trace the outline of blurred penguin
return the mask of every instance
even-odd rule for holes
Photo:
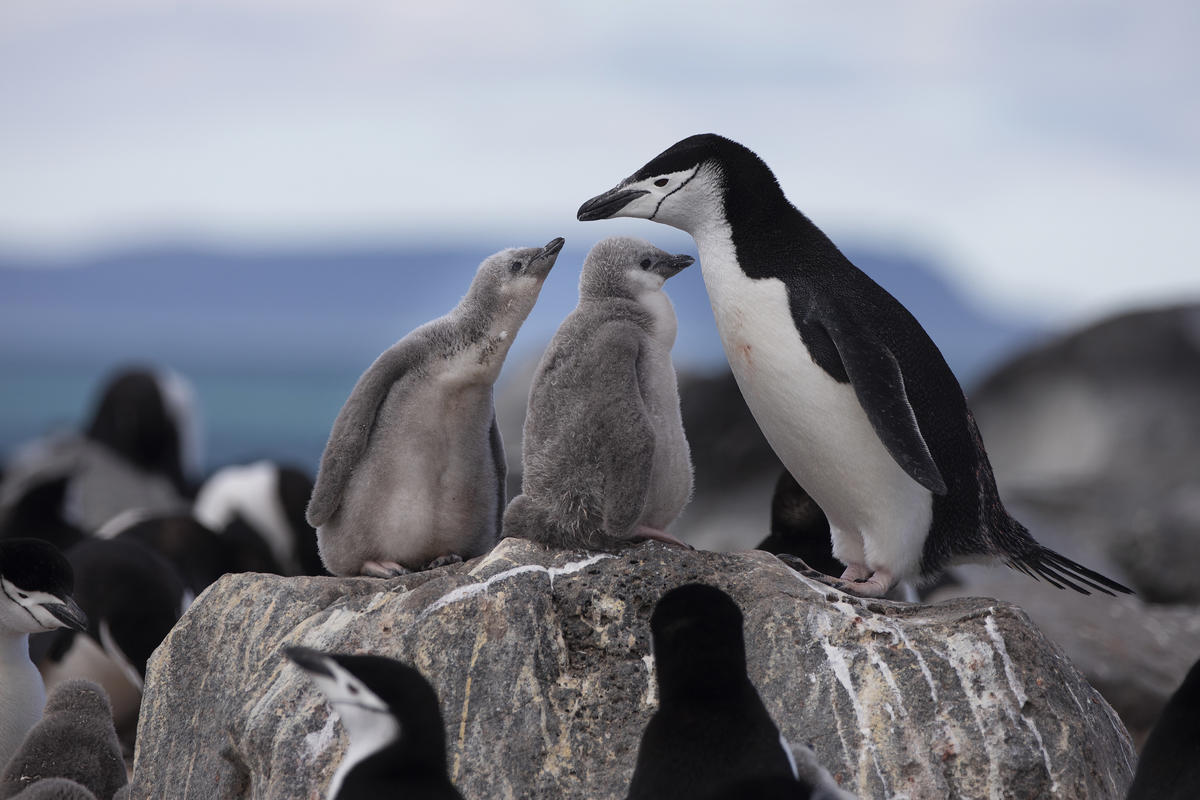
[[[42,715],[46,697],[43,679],[30,657],[29,634],[66,627],[75,630],[85,630],[88,620],[73,598],[74,574],[70,563],[54,546],[42,540],[18,538],[0,541],[0,764],[6,764],[27,733]]]
[[[464,800],[448,777],[444,727],[439,702],[433,687],[416,669],[393,659],[378,656],[329,654],[302,647],[289,647],[285,654],[308,675],[328,700],[350,737],[348,748],[331,781],[326,797],[330,800],[372,800],[385,797],[402,797],[408,800]]]
[[[1142,748],[1133,781],[1128,791],[1127,800],[1189,800],[1200,797],[1200,661],[1197,661],[1164,707]]]
[[[29,485],[22,495],[15,498],[7,514],[0,518],[0,539],[23,537],[36,538],[49,542],[61,550],[65,550],[87,537],[87,533],[66,519],[64,512],[66,494],[70,477],[60,476]]]
[[[133,368],[118,372],[105,384],[91,419],[82,433],[57,433],[22,447],[6,466],[5,479],[0,488],[0,518],[8,517],[12,508],[32,487],[56,479],[68,480],[60,511],[66,520],[86,531],[94,531],[122,511],[136,508],[159,512],[180,510],[188,506],[189,480],[200,458],[196,447],[198,419],[187,382],[172,372]]]
[[[88,680],[74,680],[60,684],[52,690],[46,704],[44,716],[30,731],[0,777],[0,798],[7,798],[29,789],[48,778],[65,778],[87,789],[99,800],[110,800],[117,791],[127,783],[126,768],[114,726],[109,701],[101,687]]]
[[[39,780],[17,794],[11,796],[13,800],[97,800],[96,795],[80,784],[67,778],[52,777]],[[123,790],[113,798],[127,797],[127,793]]]
[[[316,531],[305,519],[305,511],[313,490],[313,480],[299,469],[264,460],[245,465],[228,466],[217,471],[206,480],[197,494],[193,512],[198,520],[216,532],[242,538],[255,535],[265,544],[283,575],[326,575],[318,553]]]
[[[50,687],[70,679],[83,678],[98,682],[110,697],[115,725],[125,741],[132,742],[149,657],[179,619],[192,598],[171,563],[136,541],[94,539],[78,544],[66,553],[76,576],[75,597],[89,618],[85,632],[61,631],[36,639],[32,649]]]
[[[742,613],[732,599],[718,588],[701,584],[687,584],[665,593],[653,611],[650,623],[660,706],[647,724],[639,748],[627,800],[694,800],[707,797],[733,797],[728,793],[743,785],[769,789],[768,797],[781,797],[791,781],[798,797],[807,797],[812,787],[800,781],[791,750],[767,711],[746,671]]]

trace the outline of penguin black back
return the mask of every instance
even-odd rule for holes
[[[650,617],[660,705],[644,731],[627,800],[692,800],[749,780],[796,780],[791,763],[779,732],[747,675],[741,612],[729,596],[715,587],[690,583],[665,594]]]
[[[1200,660],[1189,671],[1181,685],[1167,702],[1142,748],[1134,778],[1127,796],[1127,800],[1189,800],[1200,797]]]

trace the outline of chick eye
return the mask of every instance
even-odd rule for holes
[[[666,186],[668,182],[668,178],[661,178],[654,181],[654,186],[661,187]]]
[[[651,265],[651,259],[648,258],[641,260],[640,265],[642,269],[648,269]]]
[[[511,272],[517,272],[521,270],[523,265],[521,261],[515,259],[510,265]]]

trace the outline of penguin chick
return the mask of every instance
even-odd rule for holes
[[[379,656],[328,654],[302,647],[288,647],[284,653],[309,676],[325,696],[349,735],[349,746],[330,783],[326,796],[327,800],[373,800],[380,797],[402,797],[414,800],[463,800],[448,777],[444,727],[438,699],[431,685],[417,670],[396,660]]]
[[[1187,800],[1200,796],[1200,660],[1190,670],[1179,687],[1165,705],[1142,747],[1133,781],[1128,791],[1127,800]]]
[[[690,800],[707,797],[731,797],[732,788],[748,781],[767,786],[795,782],[797,791],[808,788],[799,783],[791,752],[747,675],[742,614],[732,599],[718,588],[701,584],[688,584],[666,592],[653,610],[650,623],[660,705],[643,732],[627,800]]]
[[[78,783],[67,778],[45,778],[32,784],[27,788],[12,796],[12,800],[97,800],[96,795]]]
[[[693,262],[689,255],[671,255],[638,238],[614,237],[599,242],[587,255],[581,274],[578,306],[562,323],[542,357],[533,378],[524,427],[522,493],[511,501],[503,516],[506,535],[532,539],[563,548],[611,546],[632,539],[653,538],[686,547],[665,531],[691,498],[693,469],[680,415],[678,387],[670,353],[676,334],[676,320],[671,302],[662,289],[663,283]]]
[[[481,264],[466,296],[450,313],[418,328],[381,355],[359,380],[334,423],[307,511],[308,522],[316,528],[320,556],[333,575],[390,577],[443,560],[465,560],[487,552],[499,538],[504,503],[505,459],[493,402],[493,387],[514,337],[531,310],[564,242],[560,237],[541,248],[510,249],[490,256]]]
[[[769,167],[748,148],[714,134],[702,134],[679,141],[611,190],[584,203],[577,213],[580,221],[622,216],[651,219],[689,232],[697,243],[703,275],[727,358],[747,404],[777,456],[829,517],[834,554],[846,567],[840,579],[820,576],[825,582],[857,595],[882,596],[899,580],[930,581],[951,563],[997,559],[1034,577],[1081,592],[1130,592],[1126,587],[1038,544],[1002,505],[980,435],[955,376],[924,329],[899,302],[857,268],[784,195]]]
[[[0,541],[0,766],[7,763],[26,735],[42,715],[46,699],[44,681],[29,655],[29,634],[66,627],[75,630],[84,630],[88,623],[86,616],[72,597],[74,576],[70,563],[53,545],[39,539],[13,538]]]
[[[107,697],[101,687],[88,680],[71,680],[56,686],[51,692],[42,718],[30,731],[0,778],[0,798],[6,798],[33,787],[47,778],[66,778],[85,788],[101,800],[109,800],[128,780]]]

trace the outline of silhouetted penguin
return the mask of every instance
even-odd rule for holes
[[[641,239],[614,237],[599,242],[587,255],[581,274],[578,306],[562,323],[540,360],[530,391],[522,448],[522,493],[513,499],[504,513],[505,534],[536,540],[562,548],[603,547],[630,540],[651,538],[687,546],[665,531],[690,500],[693,476],[689,449],[681,420],[678,388],[670,353],[676,334],[676,320],[671,302],[662,289],[664,282],[693,262],[691,256],[670,254]]]
[[[331,574],[391,577],[413,570],[483,555],[498,541],[504,508],[506,465],[493,405],[493,386],[519,327],[531,311],[545,279],[564,243],[560,237],[541,248],[508,249],[488,257],[479,267],[466,296],[451,312],[414,330],[381,355],[360,378],[335,421],[323,457],[307,513],[308,522],[317,528],[321,558]]]
[[[53,545],[38,539],[12,538],[0,542],[0,765],[7,763],[28,732],[42,715],[46,697],[44,681],[29,655],[29,634],[66,627],[76,630],[86,629],[88,620],[73,598],[74,578],[70,563]]]
[[[252,535],[261,538],[283,575],[325,575],[318,551],[316,532],[305,519],[305,511],[313,490],[313,481],[300,469],[265,460],[248,464],[227,466],[210,475],[199,489],[193,508],[196,518],[214,531],[241,539]]]
[[[1127,588],[1041,545],[1003,508],[979,433],[957,380],[929,336],[903,306],[861,271],[810,221],[787,200],[768,166],[746,147],[714,134],[702,134],[679,141],[611,190],[582,204],[579,220],[637,216],[679,228],[693,235],[724,350],[749,407],[781,462],[823,509],[831,526],[834,555],[847,566],[840,579],[821,578],[855,595],[880,596],[899,580],[928,581],[954,562],[996,559],[1059,587],[1129,592]]]
[[[96,795],[77,782],[64,778],[51,777],[39,780],[17,794],[12,796],[12,800],[97,800]],[[114,798],[122,795],[118,794]]]
[[[1133,781],[1127,795],[1127,800],[1190,800],[1200,797],[1200,660],[1190,670],[1179,687],[1165,705],[1142,747]]]
[[[58,685],[50,693],[42,719],[32,728],[0,777],[0,798],[8,798],[48,778],[64,778],[83,786],[101,800],[109,800],[128,780],[107,697],[99,685],[87,680],[73,680]]]
[[[444,727],[438,699],[431,685],[417,670],[393,659],[378,656],[329,654],[302,647],[289,647],[285,654],[307,673],[328,700],[349,736],[349,746],[326,791],[327,800],[374,800],[388,796],[412,800],[463,800],[448,777]]]
[[[33,646],[48,687],[71,679],[84,678],[102,685],[110,700],[115,724],[123,737],[131,737],[136,723],[148,659],[181,616],[192,597],[171,564],[156,553],[135,541],[94,539],[80,543],[66,553],[76,576],[75,597],[89,618],[85,632],[60,631],[43,638]]]
[[[718,588],[701,584],[688,584],[668,591],[657,603],[650,620],[659,705],[643,733],[627,800],[692,800],[709,796],[724,797],[736,786],[750,781],[776,786],[792,781],[801,789],[790,749],[764,706],[746,671],[742,613],[730,597]]]

